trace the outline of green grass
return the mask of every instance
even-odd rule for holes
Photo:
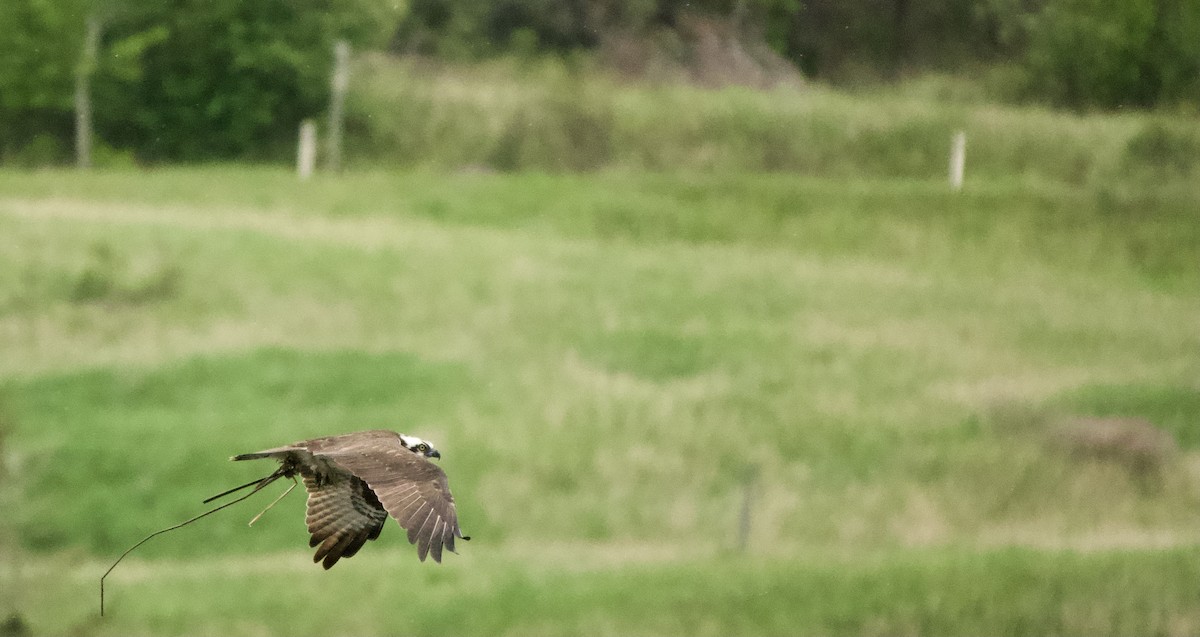
[[[1189,634],[1200,622],[1197,576],[1200,558],[1195,550],[1123,551],[1099,554],[1010,549],[978,553],[911,551],[846,559],[812,558],[788,561],[712,556],[679,565],[624,563],[618,568],[581,565],[564,569],[496,559],[467,557],[437,569],[422,568],[393,554],[371,564],[354,563],[317,576],[287,563],[304,561],[295,553],[205,562],[136,562],[107,582],[107,617],[89,616],[79,607],[96,592],[88,569],[60,564],[54,568],[68,576],[55,582],[42,573],[21,597],[40,597],[39,613],[29,619],[50,633],[218,635],[233,631],[259,634],[453,635],[674,634],[716,635],[723,634],[923,635],[930,634],[1063,635]],[[596,551],[585,545],[573,547],[575,554],[593,557]],[[239,609],[233,617],[213,609]],[[294,609],[312,605],[314,611],[298,613]]]
[[[0,614],[19,613],[38,634],[575,634],[1030,634],[1190,634],[1199,626],[1200,459],[1196,457],[1200,351],[1200,220],[1190,187],[1176,183],[1157,193],[1135,180],[1083,187],[1050,180],[994,178],[954,195],[938,180],[608,171],[581,175],[369,171],[299,184],[284,170],[238,166],[123,172],[0,172],[0,431],[2,450],[0,549]],[[471,542],[440,566],[418,563],[394,524],[358,557],[325,574],[308,562],[299,493],[247,528],[267,496],[148,543],[110,578],[111,618],[94,618],[91,594],[108,561],[143,535],[201,512],[201,499],[268,472],[268,463],[229,463],[228,456],[307,437],[375,427],[393,427],[437,442]],[[1182,446],[1150,490],[1118,462],[1070,457],[1047,445],[1046,432],[995,415],[1014,406],[1027,412],[1143,416],[1169,430]],[[738,555],[738,516],[748,475],[754,475],[749,549]]]

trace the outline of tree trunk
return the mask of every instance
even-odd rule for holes
[[[345,97],[349,82],[350,46],[345,40],[338,40],[334,48],[335,55],[334,70],[331,82],[331,101],[329,115],[329,122],[327,167],[332,172],[340,171],[342,164],[342,141],[344,121],[343,116]]]
[[[76,75],[74,100],[76,120],[76,163],[78,168],[85,169],[90,168],[92,161],[92,141],[93,133],[90,82],[95,70],[98,51],[100,31],[100,21],[94,14],[87,18],[84,44]]]

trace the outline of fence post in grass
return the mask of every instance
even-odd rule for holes
[[[961,190],[963,182],[965,165],[965,151],[966,137],[965,132],[960,130],[955,133],[952,142],[949,170],[949,178],[951,189],[956,192]]]
[[[327,167],[332,171],[340,171],[342,162],[342,140],[345,96],[349,82],[349,72],[350,48],[348,42],[344,40],[338,40],[334,47],[334,68],[331,84],[331,94]]]
[[[305,180],[311,177],[314,169],[317,146],[316,125],[310,118],[301,122],[299,133],[299,140],[297,162],[297,172],[300,179]]]
[[[90,82],[96,66],[100,32],[100,20],[93,14],[86,19],[86,30],[82,54],[76,69],[74,98],[75,114],[75,138],[76,166],[81,169],[91,168],[92,160],[92,141],[93,133]]]
[[[752,524],[753,499],[758,473],[758,468],[755,464],[745,468],[742,483],[742,499],[739,517],[737,548],[740,553],[747,553]]]

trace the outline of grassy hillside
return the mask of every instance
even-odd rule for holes
[[[1113,186],[1114,182],[1200,179],[1200,135],[1194,114],[1143,113],[1073,115],[1048,109],[1005,106],[988,99],[987,83],[979,79],[931,76],[851,94],[815,84],[759,92],[736,87],[714,90],[668,82],[650,85],[622,80],[579,60],[496,61],[467,66],[367,55],[356,62],[350,95],[347,156],[363,165],[432,166],[453,169],[584,171],[606,168],[661,171],[786,172],[837,178],[936,178],[946,174],[951,138],[957,130],[967,134],[967,180],[1035,179],[1089,186]]]
[[[600,172],[588,176],[374,171],[298,183],[282,169],[230,167],[103,173],[0,173],[0,414],[4,467],[0,614],[16,613],[38,634],[576,634],[967,634],[1188,634],[1200,627],[1200,455],[1200,219],[1190,185],[1176,183],[1159,193],[1132,181],[1085,186],[1035,179],[986,179],[955,195],[938,180],[832,179],[794,175]],[[228,463],[230,455],[307,437],[374,427],[396,428],[438,442],[470,541],[442,565],[420,564],[394,524],[358,557],[325,574],[308,562],[300,494],[293,494],[250,529],[245,524],[269,495],[150,542],[109,578],[110,618],[94,618],[96,580],[116,554],[146,533],[198,513],[201,499],[269,471],[265,463]],[[1143,416],[1169,432],[1179,447],[1146,469],[1120,453],[1103,458],[1065,452],[1055,433],[1065,416]],[[747,549],[739,553],[739,510],[750,495]]]

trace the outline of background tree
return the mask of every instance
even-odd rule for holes
[[[29,161],[60,159],[66,156],[73,123],[71,115],[75,66],[83,43],[85,19],[89,6],[85,0],[62,0],[58,2],[37,3],[21,1],[0,2],[0,64],[0,158],[10,162],[19,151],[24,151]]]
[[[661,27],[674,28],[685,14],[712,15],[744,20],[759,31],[767,30],[768,24],[798,7],[798,0],[696,0],[692,1],[664,0],[500,0],[488,4],[466,0],[414,0],[394,40],[395,47],[402,51],[473,57],[496,54],[514,46],[560,52],[597,46],[606,33],[614,31],[647,33]]]
[[[1031,91],[1057,103],[1074,107],[1149,107],[1163,102],[1200,101],[1200,4],[1190,0],[1128,0],[1119,4],[1098,0],[1054,0],[1028,22],[1029,46],[1025,64],[1029,74]]]
[[[835,83],[871,81],[930,71],[972,72],[1000,61],[1019,71],[1027,96],[1077,108],[1151,107],[1166,102],[1200,102],[1200,2],[1189,0],[1130,0],[1114,4],[1098,0],[763,0],[414,0],[404,7],[390,0],[3,0],[0,8],[0,162],[67,162],[72,144],[74,79],[80,71],[88,73],[98,145],[125,149],[144,160],[270,159],[289,155],[298,122],[325,110],[333,41],[345,37],[359,50],[390,45],[394,49],[466,60],[511,52],[558,54],[599,49],[615,35],[635,43],[634,55],[687,60],[688,39],[697,40],[697,25],[729,41],[731,34],[749,44],[741,50],[764,51],[763,43],[810,76]],[[94,69],[81,68],[81,51],[89,18],[101,23],[100,54]]]
[[[97,102],[105,105],[96,125],[106,139],[118,145],[137,149],[140,156],[152,160],[197,160],[219,158],[269,158],[291,148],[299,121],[321,113],[327,99],[333,42],[342,37],[360,45],[378,46],[395,27],[396,17],[392,3],[381,0],[181,0],[169,11],[154,11],[119,24],[118,32],[143,35],[136,45],[141,61],[135,74],[110,73],[97,91]]]
[[[0,39],[0,151],[7,160],[19,154],[37,163],[66,160],[72,140],[74,80],[89,16],[102,16],[100,59],[92,79],[95,129],[103,144],[129,149],[144,160],[199,160],[219,158],[268,158],[291,146],[299,120],[320,113],[327,98],[333,41],[344,38],[359,46],[380,47],[394,31],[400,14],[392,0],[141,0],[55,0],[9,0],[0,4],[0,23],[7,25]]]

